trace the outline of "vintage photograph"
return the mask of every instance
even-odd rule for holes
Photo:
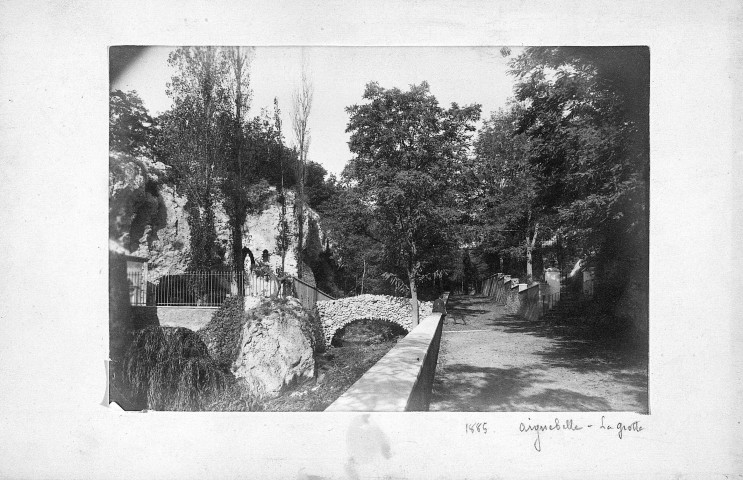
[[[649,300],[649,142],[650,50],[643,46],[358,47],[138,46],[109,46],[109,403],[126,411],[339,412],[651,412],[648,398]]]

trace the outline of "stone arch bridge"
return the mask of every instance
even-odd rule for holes
[[[399,325],[409,332],[412,327],[412,311],[409,299],[401,297],[365,294],[360,296],[350,297],[329,301],[317,301],[317,307],[322,325],[326,346],[330,346],[333,337],[338,330],[355,321],[362,320],[383,320],[395,323]],[[424,318],[432,312],[433,302],[419,302],[419,318]]]

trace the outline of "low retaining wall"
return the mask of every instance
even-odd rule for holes
[[[427,411],[438,357],[443,321],[443,313],[432,313],[424,318],[409,334],[396,345],[339,398],[325,410],[330,412],[359,411],[400,412],[405,411]]]
[[[517,314],[526,319],[531,321],[535,321],[539,319],[541,315],[540,288],[540,284],[535,284],[518,292],[518,307]]]
[[[196,331],[207,325],[219,307],[195,307],[173,306],[132,306],[134,321],[134,328],[143,328],[151,325],[177,327],[184,327]]]

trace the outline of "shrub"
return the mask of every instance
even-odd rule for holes
[[[325,351],[325,338],[319,313],[316,307],[311,311],[305,311],[306,315],[303,318],[301,325],[303,333],[310,339],[313,350],[316,353],[321,353]]]
[[[333,346],[362,345],[370,345],[384,343],[406,335],[406,330],[396,323],[383,320],[369,319],[364,320],[357,320],[346,325],[337,331],[332,340]]]
[[[134,393],[146,396],[148,408],[156,410],[201,410],[223,391],[232,375],[226,372],[209,356],[206,345],[196,333],[188,329],[179,327],[153,327],[145,328],[137,333],[125,357],[124,370],[126,378]]]
[[[229,369],[232,363],[239,353],[240,345],[240,340],[244,326],[251,320],[244,310],[244,302],[242,297],[231,297],[226,299],[213,316],[209,323],[199,331],[199,335],[205,343],[212,357],[223,369]]]

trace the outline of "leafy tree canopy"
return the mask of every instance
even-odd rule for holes
[[[155,141],[157,134],[157,121],[150,116],[141,99],[136,91],[124,92],[120,90],[115,90],[109,93],[109,146],[111,150],[120,152],[135,156],[145,156],[153,159]]]
[[[365,235],[381,245],[385,263],[396,268],[388,273],[405,279],[408,284],[417,323],[417,283],[433,274],[441,262],[456,245],[451,231],[458,214],[451,186],[462,167],[471,143],[471,136],[480,113],[479,105],[460,107],[453,103],[449,109],[442,108],[430,91],[428,84],[412,85],[407,93],[396,88],[386,90],[373,82],[367,85],[363,98],[367,102],[347,107],[350,119],[347,129],[351,134],[349,145],[354,157],[343,172],[349,203],[357,206],[356,217],[365,219]]]

